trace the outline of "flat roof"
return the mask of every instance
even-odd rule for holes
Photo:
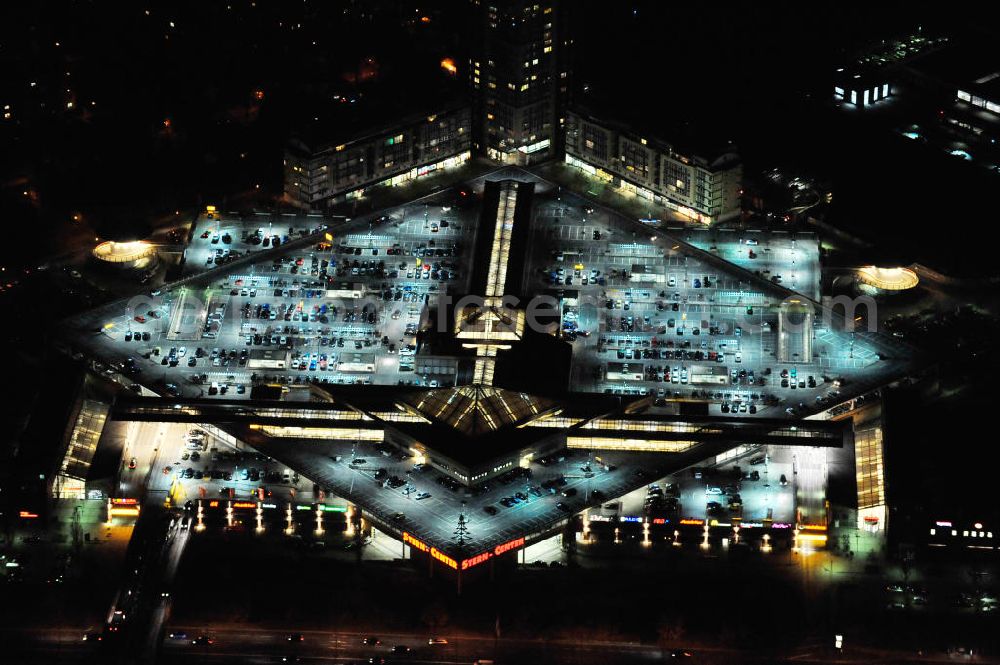
[[[454,86],[440,81],[433,81],[425,87],[409,86],[402,89],[389,85],[369,88],[364,92],[350,92],[302,101],[299,117],[291,136],[315,152],[334,145],[347,144],[368,138],[390,133],[397,128],[416,123],[430,115],[458,110],[470,105]]]
[[[255,431],[232,432],[252,447],[290,467],[332,493],[358,505],[380,528],[400,538],[404,533],[461,561],[502,544],[524,538],[524,545],[546,538],[587,506],[596,506],[733,448],[733,442],[707,442],[678,453],[650,453],[619,451],[601,451],[599,464],[586,450],[567,450],[550,464],[531,463],[529,476],[506,484],[492,482],[489,491],[477,493],[460,489],[452,490],[434,482],[439,473],[427,467],[417,473],[412,470],[412,461],[381,456],[371,443],[346,444],[365,465],[353,465],[342,443],[309,440],[269,439]],[[407,479],[418,492],[405,492],[385,487],[374,476],[376,467],[385,469],[387,474]],[[524,492],[530,498],[510,508],[500,508],[496,515],[487,515],[483,509],[516,492]],[[572,496],[530,491],[548,480],[561,477],[566,481],[562,489],[573,490]],[[466,516],[470,538],[463,547],[456,542],[455,531],[460,513]],[[424,490],[429,496],[418,500],[419,492]],[[588,465],[593,471],[581,472]]]
[[[973,88],[1000,97],[1000,60],[992,43],[985,43],[967,41],[960,43],[952,43],[945,47],[919,56],[907,63],[907,67],[919,73],[948,85],[960,88]]]
[[[706,166],[712,166],[717,160],[731,154],[739,156],[738,147],[731,141],[721,138],[725,133],[716,127],[710,128],[706,127],[707,121],[696,122],[691,120],[668,122],[659,114],[656,118],[656,122],[651,124],[648,115],[638,111],[630,113],[628,108],[605,109],[599,102],[588,102],[589,105],[575,104],[568,110],[584,119],[616,130],[626,135],[646,138],[653,143],[664,147],[668,147],[678,154],[689,158],[703,160]]]
[[[488,296],[521,294],[527,243],[530,233],[534,183],[506,179],[502,180],[488,180],[485,184],[471,270],[470,292],[475,295]],[[499,259],[504,265],[502,274],[490,274],[497,271],[494,265]],[[494,251],[498,252],[500,256],[494,256]]]
[[[844,446],[852,423],[781,417],[781,409],[752,417],[658,412],[653,396],[571,392],[543,393],[498,381],[495,387],[469,385],[459,376],[457,388],[418,388],[401,385],[323,386],[331,401],[304,402],[233,399],[141,399],[123,395],[112,409],[112,419],[218,423],[247,444],[280,461],[339,496],[361,507],[380,527],[400,536],[404,531],[458,559],[523,537],[527,543],[553,532],[584,507],[601,503],[589,493],[598,488],[608,498],[622,495],[664,475],[745,444],[772,443],[789,446]],[[693,316],[709,303],[742,312],[750,305],[775,305],[789,297],[822,306],[720,256],[683,240],[686,232],[649,228],[563,190],[557,200],[540,179],[524,174],[532,183],[487,182],[476,243],[495,251],[500,196],[516,194],[507,260],[522,262],[521,273],[536,277],[555,261],[546,241],[536,240],[523,252],[516,251],[517,231],[528,236],[534,216],[564,217],[566,225],[577,226],[585,208],[588,223],[607,231],[603,246],[586,232],[556,241],[594,257],[585,261],[609,275],[612,267],[657,264],[665,281],[669,271],[692,273],[676,286],[631,283],[627,277],[599,285],[570,284],[579,293],[649,291],[629,312],[656,314],[655,298],[680,306],[680,290]],[[496,483],[482,493],[435,484],[436,471],[417,471],[406,451],[385,454],[392,431],[407,436],[446,457],[474,466],[533,444],[542,452],[563,447],[561,437],[574,436],[575,446],[553,465],[530,462],[531,477]],[[867,381],[879,383],[908,365],[905,352],[873,365],[872,355],[895,342],[878,334],[856,333],[845,374],[855,384],[845,390],[864,390]],[[330,231],[352,246],[365,247],[373,231],[386,234],[386,242],[408,225],[420,227],[424,220],[399,217],[370,228],[367,217]],[[750,230],[756,244],[740,246],[740,252],[775,253],[775,262],[803,259],[794,248],[770,243]],[[374,476],[377,469],[411,480],[427,499],[384,486]],[[511,265],[496,292],[541,292],[534,281],[525,285]],[[471,281],[458,286],[473,292],[490,283],[490,262],[476,259]],[[531,494],[545,481],[562,475],[577,495]],[[492,516],[482,509],[519,490],[532,498]],[[459,513],[468,515],[474,542],[462,548],[452,539]],[[836,315],[824,336],[844,342],[849,336],[838,329],[843,316]],[[712,340],[736,345],[739,332],[712,336]],[[435,237],[461,237],[449,226]],[[693,285],[706,274],[712,274],[712,285]],[[549,336],[549,343],[568,349],[571,345]],[[679,407],[696,402],[685,395],[677,401]],[[192,283],[214,283],[218,274]],[[223,272],[237,278],[245,273],[230,269]],[[578,371],[571,380],[582,391]],[[602,314],[602,297],[593,310]],[[499,177],[520,173],[512,168]],[[471,213],[464,226],[475,224]]]

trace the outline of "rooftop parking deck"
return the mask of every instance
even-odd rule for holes
[[[512,474],[508,481],[498,480],[471,490],[446,483],[443,476],[428,466],[414,468],[414,459],[385,453],[369,442],[347,442],[272,440],[250,434],[246,440],[256,449],[298,471],[331,492],[357,504],[385,530],[398,536],[405,532],[460,559],[462,552],[453,538],[460,513],[466,516],[470,538],[465,554],[473,554],[524,536],[529,543],[557,530],[571,515],[611,497],[620,496],[666,474],[672,469],[686,467],[711,452],[706,448],[670,456],[622,452],[594,454],[583,451],[567,451],[560,460],[543,465],[533,462],[528,469],[530,475]],[[405,483],[394,489],[383,482],[394,477]],[[730,444],[712,444],[713,451],[720,451]],[[500,502],[506,498],[517,499],[508,506]]]
[[[530,232],[523,261],[525,278],[518,296],[555,295],[560,301],[557,317],[573,350],[569,390],[627,396],[648,395],[672,404],[707,403],[710,414],[801,416],[884,382],[907,367],[913,351],[878,333],[844,332],[845,311],[831,312],[818,304],[819,256],[815,236],[656,229],[620,215],[518,169],[505,169],[406,205],[351,220],[262,216],[238,218],[220,212],[198,220],[187,260],[193,274],[161,293],[118,302],[67,322],[67,331],[87,333],[74,344],[163,393],[185,396],[249,396],[254,383],[445,387],[472,380],[461,355],[445,355],[418,344],[417,331],[434,323],[426,314],[446,295],[468,293],[484,181],[511,178],[535,183]],[[802,297],[816,312],[809,358],[795,363],[778,361],[778,311],[783,301]],[[244,255],[227,263],[226,252],[234,249]]]
[[[770,416],[804,415],[840,400],[846,391],[863,391],[898,374],[911,361],[913,351],[889,337],[865,330],[846,332],[845,319],[853,324],[855,313],[843,308],[832,311],[819,302],[819,254],[816,236],[711,230],[659,229],[623,217],[566,191],[548,191],[536,197],[534,240],[528,270],[531,290],[561,296],[563,328],[573,346],[572,389],[623,395],[650,395],[663,401],[708,402],[710,415],[733,413]],[[799,362],[782,362],[778,360],[779,310],[783,302],[799,299],[815,312],[810,359]],[[862,304],[859,314],[871,315]]]
[[[476,208],[456,206],[459,195],[453,191],[419,205],[407,206],[322,229],[315,217],[234,219],[223,214],[199,220],[187,255],[191,275],[172,287],[111,304],[66,323],[73,332],[84,332],[81,346],[110,365],[125,368],[139,381],[182,396],[248,395],[254,381],[296,385],[308,383],[454,385],[457,370],[455,358],[416,355],[416,332],[426,305],[433,306],[438,296],[452,290],[465,291],[468,280],[468,257],[474,235]]]

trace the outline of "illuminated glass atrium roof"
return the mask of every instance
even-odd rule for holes
[[[528,394],[479,385],[467,385],[453,388],[430,390],[409,402],[419,411],[430,419],[447,425],[467,435],[488,434],[504,427],[513,426],[523,423],[552,408],[555,404],[549,400]]]

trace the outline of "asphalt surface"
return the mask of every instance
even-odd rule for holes
[[[970,660],[939,651],[922,653],[858,647],[846,643],[843,651],[837,651],[831,644],[817,642],[786,651],[749,651],[706,645],[693,646],[682,643],[668,643],[662,646],[635,642],[572,640],[526,640],[504,637],[443,635],[448,645],[428,645],[428,633],[367,633],[324,631],[302,631],[303,642],[288,643],[289,632],[261,627],[247,628],[223,626],[178,626],[168,625],[157,663],[274,663],[299,661],[305,663],[366,663],[372,657],[385,659],[385,663],[469,664],[476,659],[491,660],[498,664],[539,665],[546,663],[626,663],[674,662],[673,652],[688,652],[691,656],[680,660],[693,663],[885,663],[951,663]],[[30,633],[19,633],[17,647],[6,649],[7,663],[94,663],[95,647],[80,640],[79,631],[71,629],[49,629]],[[202,635],[213,638],[212,645],[192,645],[192,639]],[[383,644],[371,648],[360,643],[366,637],[378,637]],[[987,663],[1000,662],[988,656],[977,655],[972,662]],[[393,654],[392,649],[396,645],[410,646],[411,652]],[[172,639],[166,636],[171,632],[187,634],[186,638]]]
[[[707,232],[646,227],[567,192],[547,192],[537,197],[528,290],[563,296],[563,319],[575,322],[579,335],[573,343],[572,386],[574,390],[629,395],[655,394],[666,399],[696,399],[709,401],[711,414],[724,414],[736,405],[741,414],[774,417],[803,415],[840,401],[848,385],[853,392],[887,379],[905,365],[909,350],[886,337],[842,332],[838,315],[824,322],[824,310],[816,304],[812,362],[786,363],[777,362],[778,304],[796,292],[813,301],[819,294],[819,251],[815,236],[798,238],[782,234]]]
[[[450,386],[456,379],[456,358],[407,350],[415,341],[406,326],[426,323],[425,302],[432,306],[442,294],[463,292],[468,287],[464,268],[473,244],[478,205],[464,205],[453,189],[402,206],[348,221],[302,217],[202,218],[195,224],[188,265],[192,275],[158,295],[116,302],[65,323],[76,344],[115,368],[131,357],[139,371],[129,370],[139,383],[189,396],[248,394],[252,379],[300,385],[312,382]],[[818,312],[811,363],[777,363],[777,304],[796,291],[813,300],[819,295],[819,254],[815,236],[649,228],[516,169],[489,177],[510,176],[537,182],[525,293],[562,295],[562,320],[589,334],[574,339],[571,385],[574,390],[709,400],[713,414],[735,407],[743,414],[782,415],[790,408],[796,417],[839,401],[844,393],[867,390],[907,367],[909,349],[888,337],[840,332],[836,316],[827,326]],[[336,284],[361,285],[361,298],[312,286],[324,271]],[[264,237],[288,236],[277,249],[247,242],[259,232]],[[216,265],[216,253],[230,251],[243,255],[231,264]],[[255,361],[250,352],[269,351],[281,362]],[[482,191],[482,177],[467,184],[469,191]]]
[[[372,444],[282,440],[254,443],[256,448],[298,470],[304,476],[348,501],[356,501],[369,514],[381,520],[387,530],[398,532],[406,531],[433,546],[451,549],[457,545],[454,535],[460,513],[466,515],[470,537],[465,550],[471,555],[517,538],[548,533],[587,505],[599,504],[601,500],[592,495],[593,490],[600,489],[606,497],[619,496],[655,478],[649,456],[630,454],[605,454],[600,457],[605,463],[618,467],[606,472],[597,461],[588,464],[588,454],[571,450],[564,461],[544,467],[536,463],[531,464],[532,478],[518,478],[506,484],[495,480],[487,492],[477,495],[450,489],[436,482],[440,474],[429,467],[414,472],[412,458],[403,460],[382,456]],[[385,469],[389,475],[405,479],[406,484],[396,489],[385,487],[374,477],[377,469]],[[543,481],[563,475],[567,483],[560,491],[573,491],[571,498],[541,488]],[[519,492],[528,498],[509,508],[499,505],[499,500]],[[487,505],[496,508],[497,515],[489,515],[483,510]],[[355,460],[364,460],[364,464],[351,464]],[[559,502],[567,506],[565,511],[558,507]]]

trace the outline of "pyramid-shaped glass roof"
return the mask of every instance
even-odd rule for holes
[[[421,413],[433,421],[442,423],[470,436],[487,434],[502,428],[519,425],[552,408],[555,404],[549,400],[524,393],[480,385],[468,385],[455,387],[431,390],[411,399],[409,403]]]

